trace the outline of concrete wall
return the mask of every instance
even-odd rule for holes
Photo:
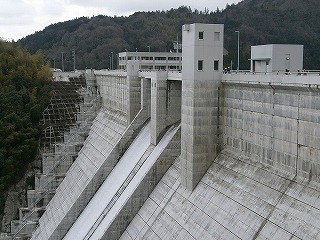
[[[320,168],[318,159],[320,134],[319,128],[320,104],[320,90],[316,87],[260,84],[230,83],[225,82],[222,89],[223,99],[222,127],[223,129],[223,143],[232,147],[250,154],[260,162],[269,166],[278,171],[286,172],[318,182],[320,182]]]
[[[139,66],[138,61],[128,61],[127,72],[119,71],[94,71],[97,83],[96,87],[98,92],[102,96],[103,102],[103,106],[113,109],[120,112],[126,116],[128,124],[135,118],[135,117],[141,108],[141,79],[139,76]]]
[[[156,145],[162,137],[167,127],[181,120],[181,85],[182,87],[181,81],[168,81],[168,73],[164,71],[155,72],[151,78],[151,119],[152,131],[151,140],[152,144]]]
[[[120,75],[109,75],[108,77],[108,81],[106,81],[106,77],[103,75],[96,75],[97,83],[99,87],[98,90],[101,96],[103,96],[102,101],[103,99],[103,103],[102,103],[104,107],[112,108],[121,112],[124,114],[128,113],[127,112],[128,106],[128,94],[126,90],[127,81],[127,77],[119,74]]]

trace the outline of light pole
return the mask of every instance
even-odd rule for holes
[[[66,52],[61,52],[61,56],[62,66],[62,72],[64,72],[64,53]]]
[[[119,55],[117,53],[116,55],[116,69],[119,69],[119,64],[118,63],[119,59]]]
[[[125,59],[126,63],[125,61],[126,66],[125,64],[125,69],[126,69],[128,61],[128,51],[129,50],[125,49],[126,54]]]
[[[236,31],[234,32],[238,33],[238,37],[237,41],[238,47],[238,56],[236,57],[238,57],[237,72],[239,72],[240,58],[240,31]]]
[[[147,47],[150,53],[150,46],[148,44]]]
[[[75,64],[76,66],[76,50],[74,49],[72,49],[73,63],[73,69],[75,73],[76,68]]]
[[[111,70],[113,70],[113,52],[111,52]]]

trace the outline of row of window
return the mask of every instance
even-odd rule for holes
[[[179,57],[152,57],[140,56],[142,57],[138,56],[129,56],[128,55],[127,60],[154,60],[152,59],[159,61],[167,61],[165,60],[172,61],[178,61],[182,60],[182,56],[181,58]],[[123,60],[123,61],[127,59],[124,57],[120,57],[119,60]]]
[[[214,32],[214,41],[220,41],[220,32]],[[198,34],[198,38],[199,40],[203,40],[204,38],[204,32],[202,31],[201,30]]]
[[[140,68],[142,70],[181,70],[181,67],[179,66],[172,66],[174,65],[166,66],[162,65],[158,66],[148,65],[141,65]]]
[[[219,60],[214,60],[213,65],[213,70],[215,71],[219,71]],[[204,66],[203,68],[204,64],[204,61],[202,60],[198,60],[198,71],[203,71],[204,69],[203,70]]]

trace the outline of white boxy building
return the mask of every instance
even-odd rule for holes
[[[120,52],[118,56],[119,57],[118,62],[119,60],[119,69],[121,69],[125,70],[127,65],[128,61],[135,60],[139,62],[139,69],[144,70],[168,70],[166,71],[175,70],[181,70],[182,63],[181,52]]]
[[[303,45],[279,44],[270,44],[266,45],[251,46],[251,72],[277,72],[290,71],[297,72],[303,70]]]

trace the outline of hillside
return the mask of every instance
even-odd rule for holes
[[[0,219],[1,219],[8,189],[16,184],[25,174],[28,164],[34,160],[38,151],[38,142],[42,129],[39,125],[39,121],[42,116],[42,112],[49,102],[51,93],[51,84],[48,84],[51,74],[49,65],[44,62],[41,54],[30,55],[27,51],[16,44],[0,41],[0,137]]]
[[[320,8],[317,0],[244,0],[238,4],[227,5],[224,10],[204,11],[192,10],[186,6],[166,11],[138,12],[128,17],[120,17],[98,16],[90,18],[83,17],[65,22],[53,24],[47,27],[43,31],[37,32],[18,41],[18,43],[26,47],[29,51],[34,52],[41,49],[47,58],[53,63],[55,58],[56,67],[61,68],[61,52],[65,52],[65,70],[71,70],[73,66],[71,49],[76,49],[76,68],[81,69],[88,67],[100,69],[109,67],[111,52],[116,53],[127,50],[132,51],[148,51],[147,45],[151,46],[151,51],[168,51],[173,48],[173,43],[177,37],[181,38],[181,24],[197,22],[208,23],[225,23],[225,47],[230,53],[225,59],[225,64],[229,64],[232,59],[236,63],[237,45],[237,37],[235,30],[240,30],[241,54],[241,69],[249,69],[250,46],[254,45],[274,43],[301,44],[305,45],[305,69],[320,69],[320,61],[316,53],[319,51],[318,40],[320,36],[320,20],[317,16],[320,12]]]

